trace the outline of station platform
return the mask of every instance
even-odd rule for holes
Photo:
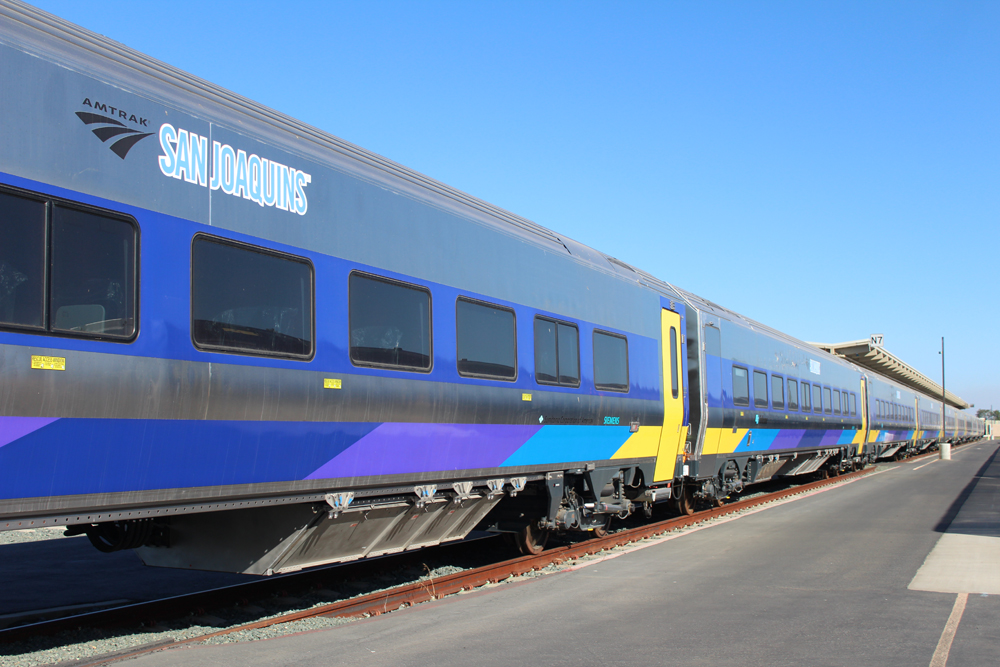
[[[628,548],[554,574],[523,579],[329,629],[247,643],[181,647],[131,660],[137,667],[188,665],[366,665],[392,667],[410,663],[446,666],[661,664],[688,666],[757,666],[846,665],[951,667],[996,664],[1000,649],[1000,551],[1000,441],[983,441],[955,449],[951,462],[932,458],[880,466],[873,474]]]

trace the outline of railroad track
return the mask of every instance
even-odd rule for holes
[[[180,645],[204,641],[238,632],[255,630],[315,617],[350,618],[373,616],[454,594],[595,554],[754,507],[874,472],[872,468],[792,487],[734,502],[719,507],[625,529],[603,536],[549,549],[537,555],[523,556],[314,607],[179,640],[165,640],[79,661],[77,665],[93,667]],[[360,579],[385,570],[386,566],[403,567],[403,558],[380,561],[363,561],[336,568],[324,568],[217,589],[10,628],[0,631],[0,654],[6,645],[81,627],[104,628],[147,625],[167,619],[202,614],[209,610],[280,594],[289,589],[315,587],[330,579],[332,569],[341,577],[348,572],[351,578]],[[933,452],[912,459],[929,457]],[[418,552],[406,555],[412,559]]]

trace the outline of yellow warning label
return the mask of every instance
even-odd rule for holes
[[[532,394],[530,393],[522,393],[522,400],[525,401],[529,401],[529,403],[532,399]]]
[[[32,355],[31,360],[31,369],[54,370],[65,371],[65,358],[59,357],[55,357]]]
[[[342,389],[341,379],[328,378],[324,378],[324,388],[331,389]]]

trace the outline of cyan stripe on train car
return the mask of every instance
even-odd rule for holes
[[[541,429],[500,465],[506,467],[536,465],[555,461],[568,462],[610,459],[631,435],[630,426],[548,425]]]

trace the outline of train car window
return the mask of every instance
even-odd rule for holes
[[[517,372],[515,316],[512,310],[490,304],[459,298],[456,303],[456,348],[457,370],[461,376],[509,380],[515,380]]]
[[[579,335],[577,327],[558,322],[557,329],[558,334],[557,339],[559,363],[559,385],[577,386],[580,384],[579,361]]]
[[[749,396],[748,373],[747,369],[733,366],[732,371],[733,397],[733,403],[737,406],[749,406]]]
[[[130,337],[135,331],[134,275],[135,271],[135,229],[129,222],[56,205],[52,213],[52,267],[50,291],[51,327],[53,331],[89,333],[117,337]]]
[[[755,407],[764,408],[768,408],[767,383],[767,377],[764,372],[754,371],[754,403]]]
[[[565,386],[579,386],[579,334],[576,326],[536,316],[534,324],[535,344],[535,370],[536,382],[543,384],[555,384]]]
[[[775,409],[784,409],[784,387],[783,378],[779,376],[771,376],[771,395],[772,407]]]
[[[810,386],[807,382],[802,382],[801,386],[802,390],[802,399],[801,403],[803,411],[807,412],[811,410],[810,390]]]
[[[713,355],[717,357],[721,357],[721,331],[713,326],[705,325],[704,330],[705,350],[707,354]]]
[[[856,405],[856,395],[852,392],[850,395],[850,404],[851,416],[857,416]]]
[[[243,354],[308,358],[313,354],[313,269],[307,260],[257,247],[197,234],[192,244],[192,338],[197,348]]]
[[[796,380],[789,378],[788,381],[788,409],[798,411],[798,384]]]
[[[818,385],[812,385],[813,412],[820,413],[822,412],[823,404],[821,393],[821,387]]]
[[[350,354],[352,362],[359,365],[395,368],[426,373],[432,366],[431,294],[426,288],[353,272],[349,276],[349,304]]]
[[[137,332],[136,310],[138,229],[131,219],[113,213],[86,209],[58,200],[0,192],[0,326],[56,333],[60,335],[115,340],[131,340]]]
[[[832,406],[834,414],[841,414],[841,392],[838,390],[833,390],[833,399]]]
[[[828,387],[824,387],[823,390],[824,401],[825,409],[825,413],[829,414],[832,412],[832,408],[831,389]]]
[[[535,377],[537,382],[556,384],[558,379],[558,372],[556,348],[556,327],[555,322],[536,317],[534,324]]]
[[[671,379],[672,397],[676,399],[678,396],[679,389],[678,366],[678,353],[677,332],[675,328],[671,327],[669,332],[671,361]]]
[[[595,331],[593,335],[594,357],[594,382],[597,389],[610,391],[629,392],[629,385],[628,352],[627,339],[623,336],[599,331]],[[675,398],[677,393],[675,372],[673,390]],[[672,358],[676,363],[676,351],[672,348]]]
[[[44,310],[46,262],[46,207],[45,202],[7,194],[0,192],[0,324],[36,328],[44,327]]]

